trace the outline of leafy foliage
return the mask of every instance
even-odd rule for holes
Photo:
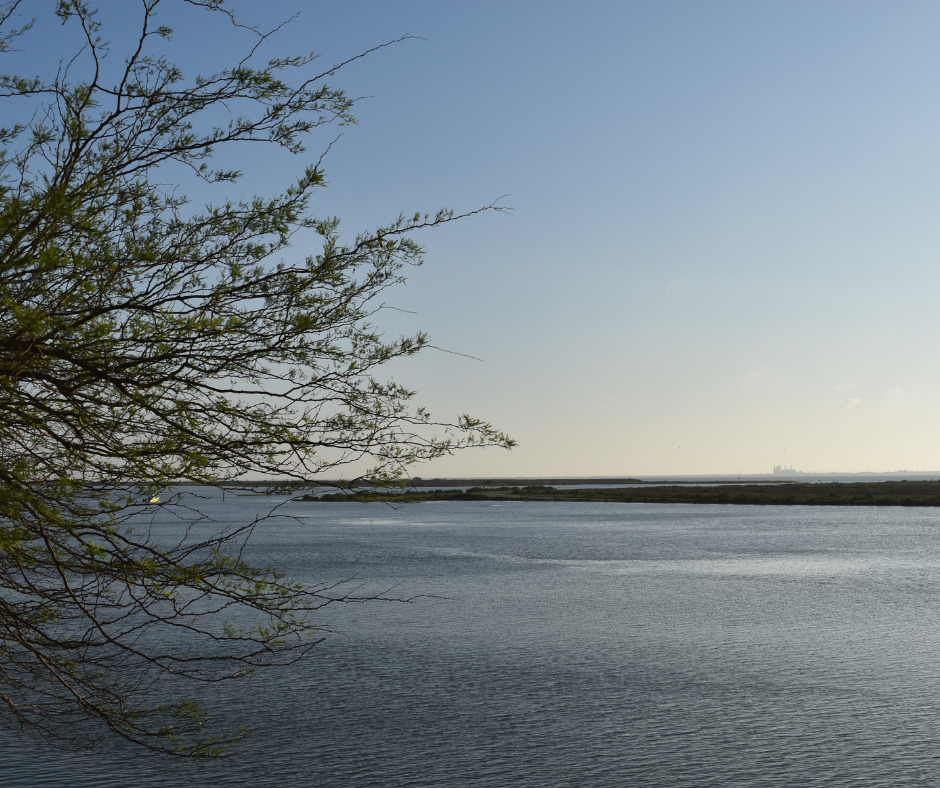
[[[158,750],[195,755],[218,754],[218,742],[196,737],[204,711],[190,701],[153,705],[153,687],[165,675],[209,681],[244,675],[264,664],[295,658],[317,641],[310,614],[339,599],[361,601],[338,586],[301,587],[272,570],[258,570],[241,561],[239,550],[257,522],[206,534],[196,510],[180,509],[182,536],[171,546],[134,533],[130,526],[152,510],[151,497],[179,482],[214,484],[260,474],[304,483],[368,460],[370,481],[393,484],[410,464],[470,446],[512,446],[507,436],[471,416],[440,424],[411,403],[414,392],[375,376],[377,367],[428,347],[427,334],[385,339],[372,323],[384,290],[403,281],[405,268],[422,262],[422,249],[407,234],[457,219],[451,211],[404,215],[347,243],[341,240],[336,217],[312,217],[307,206],[312,191],[325,184],[321,157],[280,194],[195,207],[162,177],[182,170],[207,183],[235,184],[241,172],[211,166],[218,147],[267,143],[301,155],[310,133],[327,124],[354,123],[352,99],[325,82],[345,63],[314,74],[315,56],[279,57],[257,64],[259,49],[271,34],[258,32],[251,52],[232,67],[193,80],[153,48],[173,34],[155,21],[160,0],[140,0],[141,28],[118,69],[95,11],[80,0],[59,0],[55,13],[80,36],[80,52],[51,78],[1,76],[0,98],[33,108],[32,121],[0,129],[0,581],[0,702],[5,721],[71,741],[68,725],[93,719],[127,739]],[[0,51],[10,51],[31,25],[18,0],[0,5]],[[323,239],[319,253],[299,259],[286,258],[297,235],[313,231]],[[154,633],[175,629],[205,648],[178,654]],[[228,22],[241,26],[221,0],[180,0]],[[238,608],[255,622],[239,630],[221,622],[221,616]],[[219,108],[241,112],[219,124]]]

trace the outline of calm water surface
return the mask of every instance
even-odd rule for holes
[[[431,595],[412,604],[343,605],[324,618],[338,630],[311,657],[288,669],[228,687],[214,704],[216,715],[247,723],[257,733],[223,763],[201,765],[139,755],[114,746],[87,753],[61,753],[0,732],[0,786],[416,786],[940,786],[940,510],[907,508],[753,507],[630,504],[437,502],[392,508],[379,504],[287,504],[300,519],[266,523],[253,539],[253,557],[309,581],[360,576],[376,591],[400,582],[398,593]],[[228,496],[204,506],[220,521],[239,519],[271,500]]]

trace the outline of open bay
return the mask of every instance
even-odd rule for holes
[[[110,744],[91,753],[61,753],[8,733],[0,733],[0,784],[11,786],[384,786],[855,786],[940,784],[940,509],[793,507],[537,502],[439,502],[413,505],[285,503],[298,519],[268,521],[254,534],[250,557],[309,582],[358,576],[375,592],[397,584],[396,595],[426,595],[410,604],[337,605],[323,618],[337,631],[297,666],[224,686],[213,705],[216,715],[247,723],[256,733],[222,763],[195,764],[139,755]],[[221,523],[241,519],[272,498],[212,497],[203,508]],[[171,533],[179,525],[168,520],[157,527]]]

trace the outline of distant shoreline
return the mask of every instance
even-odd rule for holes
[[[296,501],[321,502],[368,503],[373,502],[398,504],[437,501],[521,501],[714,504],[741,505],[901,506],[940,507],[940,481],[886,481],[815,484],[798,483],[700,486],[661,485],[633,488],[592,488],[560,489],[547,485],[536,485],[492,488],[474,487],[465,491],[440,489],[423,491],[410,490],[394,494],[367,492],[345,492],[303,496]]]
[[[768,474],[663,475],[640,477],[627,476],[555,477],[487,477],[431,478],[412,477],[401,481],[402,486],[411,489],[468,487],[519,487],[536,485],[547,486],[580,486],[603,487],[625,485],[666,485],[689,484],[742,485],[768,485],[823,482],[872,483],[888,481],[916,481],[940,479],[940,471],[898,472],[818,473],[799,472],[794,475]],[[319,487],[339,489],[374,487],[363,479],[309,480],[305,482],[282,479],[278,480],[247,480],[222,482],[219,486],[225,488]]]

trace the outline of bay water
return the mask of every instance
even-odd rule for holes
[[[931,786],[940,785],[940,510],[921,508],[770,507],[507,501],[503,502],[437,502],[403,505],[289,502],[281,509],[296,516],[263,522],[250,542],[249,559],[308,582],[359,578],[368,592],[387,590],[412,602],[330,606],[321,618],[334,632],[307,657],[293,666],[222,686],[209,702],[215,717],[247,724],[255,733],[222,762],[196,763],[143,754],[112,742],[90,752],[62,752],[9,732],[0,732],[0,786],[277,786],[418,786]],[[283,499],[214,495],[200,505],[219,525],[241,520]],[[181,525],[170,517],[156,524],[170,535]]]

